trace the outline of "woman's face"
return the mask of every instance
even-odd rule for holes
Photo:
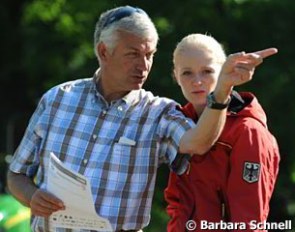
[[[174,73],[176,79],[178,84],[179,84],[186,99],[194,105],[195,109],[202,109],[206,104],[207,99],[207,95],[214,90],[216,85],[220,70],[221,70],[222,64],[218,63],[210,51],[196,48],[192,48],[181,51],[177,54],[175,58]]]

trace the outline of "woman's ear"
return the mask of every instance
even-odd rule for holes
[[[173,69],[172,74],[173,79],[179,86],[179,84],[176,73],[175,69]]]

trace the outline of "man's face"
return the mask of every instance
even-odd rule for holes
[[[153,56],[156,51],[156,41],[152,39],[142,39],[137,36],[130,33],[124,32],[119,32],[119,38],[116,46],[112,53],[107,52],[106,58],[104,63],[105,71],[107,75],[107,80],[104,80],[105,84],[110,87],[113,92],[128,92],[132,90],[140,89],[143,85],[147,78],[152,66],[153,60]]]

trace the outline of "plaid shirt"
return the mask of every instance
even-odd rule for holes
[[[94,78],[88,78],[65,83],[51,89],[42,97],[37,108],[30,121],[27,129],[10,166],[11,171],[25,174],[30,177],[36,176],[36,183],[39,188],[46,189],[47,172],[50,152],[54,152],[66,166],[86,176],[90,180],[95,207],[98,214],[110,221],[114,230],[140,229],[148,225],[149,221],[157,169],[160,163],[172,163],[176,156],[180,140],[185,131],[194,126],[193,122],[186,118],[175,108],[176,104],[171,100],[154,96],[149,92],[142,89],[132,91],[123,98],[108,104],[96,89]],[[33,231],[72,231],[63,229],[56,229],[52,230],[46,229],[46,219],[39,217],[33,217],[31,226]],[[121,136],[135,141],[135,145],[126,145],[119,142]]]

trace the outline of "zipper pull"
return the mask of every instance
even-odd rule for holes
[[[186,175],[189,175],[190,173],[191,165],[192,164],[188,163],[187,172],[186,170]]]
[[[222,203],[221,206],[221,214],[223,219],[225,219],[226,214],[225,203]]]

